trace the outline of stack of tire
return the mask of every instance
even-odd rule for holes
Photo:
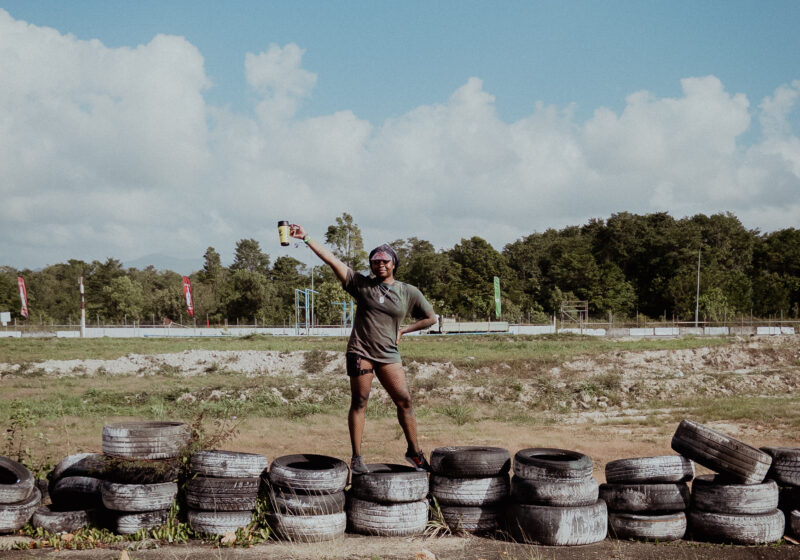
[[[178,491],[178,486],[175,481],[178,471],[178,458],[187,446],[190,438],[190,428],[183,422],[123,422],[104,426],[102,433],[102,449],[105,455],[106,468],[100,488],[103,506],[114,513],[109,520],[113,531],[119,534],[131,534],[143,529],[158,527],[165,523]]]
[[[36,487],[33,475],[24,465],[5,457],[0,457],[0,534],[13,532],[23,527],[33,515],[41,501],[41,491]]]
[[[38,507],[32,519],[32,526],[56,533],[75,531],[99,519],[98,511],[102,509],[101,484],[105,469],[105,456],[97,453],[79,453],[67,456],[57,463],[49,475],[48,493],[51,504]]]
[[[347,525],[344,489],[346,485],[349,473],[347,465],[339,459],[323,455],[307,454],[297,454],[279,457],[272,462],[268,476],[271,511],[268,517],[268,524],[278,537],[285,540],[297,542],[316,542],[332,540],[343,536]]]
[[[718,474],[698,476],[693,482],[691,506],[688,512],[688,529],[695,540],[741,544],[763,544],[780,540],[784,534],[785,522],[784,514],[778,509],[778,485],[772,480],[764,481],[772,462],[770,455],[722,433],[690,420],[682,420],[672,439],[672,448],[680,454],[713,471]]]
[[[190,461],[190,469],[193,476],[186,483],[186,503],[188,507],[188,521],[193,530],[202,534],[223,535],[249,525],[258,499],[262,476],[266,472],[268,461],[263,455],[220,450],[204,450],[192,454]]]
[[[431,468],[430,491],[439,506],[444,521],[450,530],[474,533],[492,532],[501,528],[504,513],[510,490],[509,474],[511,461],[509,452],[505,449],[494,447],[470,446],[450,446],[436,448],[431,455]]]
[[[417,471],[409,466],[390,464],[367,464],[368,473],[354,475],[347,499],[348,531],[372,536],[413,536],[424,532],[428,518],[428,504],[427,497],[429,488],[427,471]]]
[[[608,523],[608,512],[605,502],[599,498],[598,482],[593,477],[593,461],[586,455],[575,451],[547,448],[527,448],[515,453],[513,467],[514,475],[511,481],[511,505],[508,511],[508,530],[512,537],[519,541],[550,546],[569,546],[596,543],[606,538]]]
[[[772,457],[772,462],[766,478],[776,481],[779,487],[779,503],[778,508],[785,514],[786,534],[800,540],[800,448],[774,447],[764,447],[760,449]]]
[[[686,512],[690,502],[690,491],[687,483],[695,477],[694,463],[682,456],[681,455],[621,459],[609,462],[605,468],[606,483],[600,485],[599,496],[606,502],[609,512],[608,517],[609,533],[613,538],[664,541],[680,540],[684,537],[687,526]]]

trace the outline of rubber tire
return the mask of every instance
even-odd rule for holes
[[[691,508],[688,512],[689,531],[695,540],[713,542],[723,542],[748,545],[769,543],[778,541],[784,536],[785,518],[784,513],[777,509],[767,513],[755,515],[737,515],[700,511]]]
[[[606,502],[609,511],[613,512],[662,514],[683,511],[689,507],[691,500],[689,486],[685,483],[630,484],[600,484],[599,497]]]
[[[731,483],[712,475],[703,475],[696,478],[692,486],[692,507],[698,510],[717,513],[749,515],[754,515],[767,513],[777,508],[779,503],[779,489],[774,480],[768,480],[760,484],[739,484]]]
[[[523,478],[542,480],[582,479],[591,477],[593,473],[593,466],[591,458],[584,454],[575,451],[550,448],[526,448],[518,451],[514,457],[514,475]]]
[[[13,532],[23,527],[29,521],[40,504],[41,500],[41,493],[38,488],[34,487],[30,495],[23,500],[17,503],[0,505],[0,534]]]
[[[268,467],[268,461],[264,455],[220,450],[202,450],[191,455],[190,462],[190,469],[196,474],[209,477],[242,478],[260,477]]]
[[[348,503],[347,511],[348,531],[367,535],[380,536],[393,536],[397,537],[419,535],[424,531],[428,520],[428,504],[426,500],[414,502],[386,504],[351,498]]]
[[[269,514],[268,519],[269,527],[274,531],[278,538],[293,542],[320,542],[343,538],[347,524],[347,515],[343,512],[318,515],[297,515]]]
[[[800,486],[800,448],[776,447],[761,447],[760,449],[772,457],[772,463],[766,477],[776,481],[779,485],[788,486]]]
[[[165,459],[178,457],[189,443],[190,437],[190,427],[184,423],[178,422],[123,422],[104,426],[102,432],[102,450],[107,455],[137,459]]]
[[[107,481],[103,481],[100,486],[103,505],[109,510],[127,512],[142,512],[163,510],[171,507],[177,494],[178,488],[176,483],[170,482],[155,484],[120,484]]]
[[[53,533],[73,532],[88,525],[93,522],[96,510],[92,509],[64,510],[60,510],[47,505],[42,505],[36,509],[31,519],[33,527],[43,529]]]
[[[345,487],[349,473],[349,468],[342,460],[329,456],[310,454],[297,454],[284,456],[275,459],[271,465],[269,473],[269,479],[271,484],[304,492],[332,493],[342,491]]]
[[[788,514],[790,512],[794,510],[800,510],[800,487],[784,487],[779,489],[779,503],[778,508]]]
[[[739,482],[746,484],[756,484],[763,481],[773,460],[769,455],[736,439],[685,418],[679,425],[672,439],[671,446],[673,450],[703,466],[715,472],[724,474]]]
[[[609,462],[605,467],[606,483],[620,483],[624,484],[686,482],[691,481],[695,475],[694,463],[681,455],[668,455],[662,456],[620,459]]]
[[[61,478],[54,484],[49,493],[52,504],[65,509],[93,509],[101,506],[102,502],[101,489],[102,480],[96,478],[85,476],[69,476]]]
[[[476,506],[464,506],[442,505],[440,509],[443,518],[449,529],[454,532],[483,533],[493,532],[499,530],[502,526],[504,515],[504,508],[500,505]]]
[[[49,488],[52,489],[57,481],[65,477],[76,476],[98,478],[104,478],[105,468],[105,455],[97,453],[79,453],[70,455],[58,462],[49,475]]]
[[[169,509],[165,509],[155,511],[141,512],[121,514],[116,517],[114,530],[117,534],[124,535],[134,534],[142,529],[151,529],[160,527],[166,523],[169,515]]]
[[[511,480],[511,499],[518,503],[544,505],[562,507],[585,506],[594,504],[599,496],[599,485],[595,477],[560,481],[526,479],[514,476]]]
[[[181,462],[176,458],[151,460],[141,459],[134,459],[106,456],[103,474],[99,477],[105,480],[122,484],[157,484],[167,482],[176,481],[181,473]]]
[[[511,535],[518,541],[549,546],[570,546],[590,544],[602,541],[607,536],[608,524],[608,513],[605,501],[599,500],[590,506],[558,507],[512,503],[508,513],[508,528]]]
[[[20,463],[12,460],[6,457],[0,457],[0,504],[15,504],[25,500],[32,494],[35,484],[35,480],[33,475],[30,470]]]
[[[198,511],[198,510],[189,509],[187,515],[188,522],[194,531],[201,534],[216,535],[224,535],[230,532],[235,532],[237,529],[246,527],[252,522],[252,512],[237,511],[225,512]]]
[[[327,515],[344,511],[346,500],[344,491],[327,494],[301,494],[289,489],[276,486],[271,486],[269,492],[269,498],[272,511],[286,515],[302,516],[315,515]]]
[[[434,449],[430,457],[431,471],[436,474],[454,478],[485,478],[497,476],[509,473],[511,464],[509,451],[503,448],[484,446],[448,446]]]
[[[789,526],[789,533],[796,538],[800,538],[800,510],[793,510],[786,515],[787,522]]]
[[[680,512],[661,515],[644,515],[618,512],[618,513],[609,512],[608,517],[609,527],[608,531],[609,537],[617,539],[630,539],[666,542],[683,539],[687,529],[687,518],[685,512]]]
[[[510,484],[508,474],[484,478],[454,478],[433,474],[430,478],[430,493],[441,504],[459,506],[481,506],[499,503],[507,499],[510,491]]]
[[[360,474],[353,476],[350,491],[351,496],[364,500],[385,503],[400,503],[417,501],[425,499],[429,491],[428,474],[424,471],[418,471],[410,466],[391,464],[368,464],[369,473]]]
[[[189,480],[186,485],[186,503],[191,509],[209,511],[251,511],[255,508],[261,481],[260,477],[238,478],[219,478],[199,476]]]

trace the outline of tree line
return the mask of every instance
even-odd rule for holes
[[[502,319],[512,322],[548,322],[564,300],[587,300],[590,316],[619,320],[639,316],[692,321],[698,302],[701,320],[719,321],[743,316],[799,318],[800,314],[800,229],[790,228],[765,234],[745,228],[734,214],[695,215],[677,220],[665,212],[640,215],[624,212],[584,224],[530,234],[498,250],[477,235],[447,249],[437,250],[431,242],[413,237],[392,242],[401,260],[395,278],[418,286],[440,314],[466,320],[494,318],[494,276],[501,278]],[[8,310],[18,318],[20,305],[16,277],[25,278],[32,322],[75,323],[79,320],[79,277],[84,277],[88,323],[161,322],[164,318],[186,323],[188,319],[180,274],[167,270],[124,268],[118,259],[108,258],[105,262],[72,260],[33,271],[0,266],[0,310]],[[315,311],[316,324],[340,324],[343,303],[351,300],[327,266],[309,267],[293,257],[281,256],[272,261],[255,239],[242,239],[236,244],[233,262],[226,267],[214,247],[206,249],[203,268],[191,274],[196,322],[289,325],[295,322],[295,289],[315,287]],[[346,212],[327,228],[324,240],[334,253],[354,270],[368,270],[361,230]],[[696,299],[698,260],[700,264],[700,298]]]

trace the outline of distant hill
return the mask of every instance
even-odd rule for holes
[[[181,258],[160,254],[151,254],[142,257],[124,262],[124,267],[129,268],[144,269],[152,265],[158,270],[169,270],[186,276],[203,268],[203,258]]]

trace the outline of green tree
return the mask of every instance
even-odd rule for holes
[[[269,276],[270,259],[268,254],[262,252],[258,241],[251,238],[249,239],[242,239],[237,242],[235,250],[234,260],[229,269],[233,272],[243,270],[260,274],[265,277]]]
[[[272,315],[275,296],[275,291],[274,287],[263,274],[249,270],[243,269],[236,271],[232,274],[222,301],[226,310],[226,315],[229,320],[239,320],[248,323],[255,318],[263,323]]]
[[[145,301],[142,286],[137,282],[132,281],[128,276],[120,276],[112,280],[109,286],[104,286],[104,291],[110,303],[109,313],[108,318],[113,319],[120,320],[124,318],[135,320],[141,320]]]
[[[336,225],[330,225],[327,230],[325,236],[325,242],[332,247],[332,251],[342,262],[355,271],[364,270],[367,266],[367,254],[364,250],[362,235],[358,225],[354,223],[352,216],[344,212],[341,217],[336,217]]]

